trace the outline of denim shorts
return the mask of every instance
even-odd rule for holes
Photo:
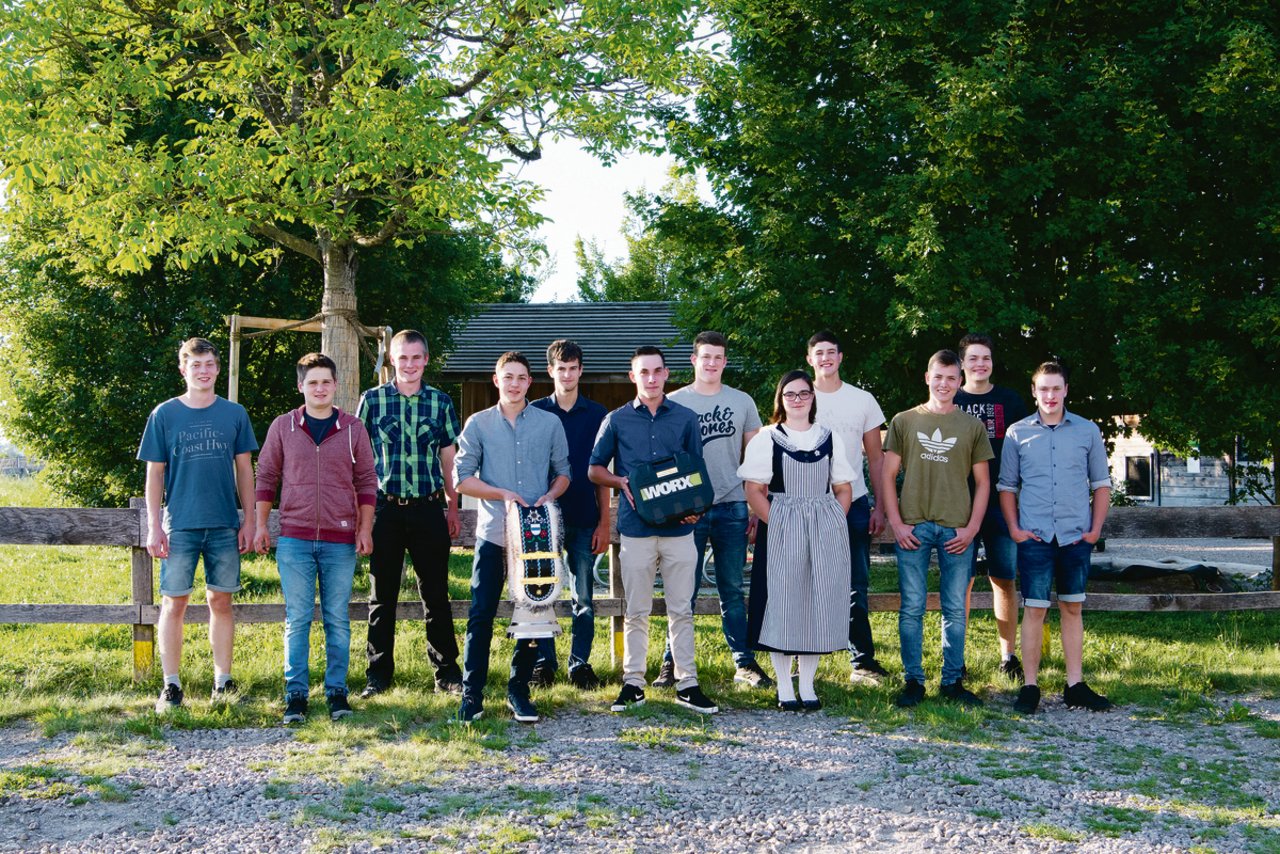
[[[1085,602],[1085,588],[1089,572],[1092,544],[1082,539],[1068,546],[1061,546],[1055,538],[1051,543],[1029,539],[1017,544],[1019,584],[1024,605],[1028,607],[1047,608],[1051,605],[1049,598],[1051,585],[1056,586],[1059,602]]]
[[[990,578],[1012,581],[1016,576],[1017,560],[1016,544],[1011,538],[1002,511],[989,509],[983,519],[976,539],[981,541],[985,552],[985,560],[981,562],[981,567]],[[979,564],[975,548],[971,575],[978,575]]]
[[[206,587],[209,591],[233,593],[240,590],[240,556],[238,542],[238,530],[234,528],[209,528],[173,531],[169,533],[169,556],[161,561],[160,580],[160,591],[163,596],[180,597],[189,595],[193,591],[196,563],[203,556]]]

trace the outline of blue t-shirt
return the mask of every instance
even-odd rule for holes
[[[139,460],[165,464],[165,501],[164,524],[167,530],[239,527],[234,461],[238,454],[255,451],[258,447],[246,409],[218,396],[210,407],[192,409],[175,397],[158,405],[148,418],[137,456]]]

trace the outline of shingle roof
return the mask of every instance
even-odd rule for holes
[[[629,370],[631,354],[637,346],[649,344],[668,348],[685,337],[672,324],[671,303],[663,301],[644,302],[601,302],[522,304],[485,304],[454,337],[454,347],[447,357],[443,376],[447,379],[459,379],[466,375],[491,373],[498,356],[508,350],[521,350],[536,367],[541,363],[548,345],[559,337],[573,339],[584,349],[585,374],[624,374]]]

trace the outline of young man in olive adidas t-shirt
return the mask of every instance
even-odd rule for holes
[[[925,696],[922,661],[923,619],[927,598],[927,574],[931,553],[936,549],[941,574],[942,640],[943,665],[940,691],[945,698],[976,706],[983,701],[963,687],[965,627],[965,600],[970,578],[973,542],[986,510],[990,487],[987,461],[993,456],[984,424],[956,407],[953,399],[960,386],[960,359],[953,351],[943,350],[931,356],[925,376],[930,396],[926,403],[895,415],[890,424],[885,445],[882,488],[888,520],[895,537],[900,591],[899,629],[905,685],[896,703],[904,708],[917,705]],[[903,483],[900,497],[895,480],[902,469]],[[970,475],[975,486],[971,501],[969,486]]]

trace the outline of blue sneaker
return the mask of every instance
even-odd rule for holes
[[[515,721],[523,723],[536,723],[539,719],[538,711],[528,696],[520,695],[512,692],[507,695],[507,704],[513,714]]]
[[[482,718],[483,714],[483,700],[464,695],[455,721],[461,724],[469,724]]]

